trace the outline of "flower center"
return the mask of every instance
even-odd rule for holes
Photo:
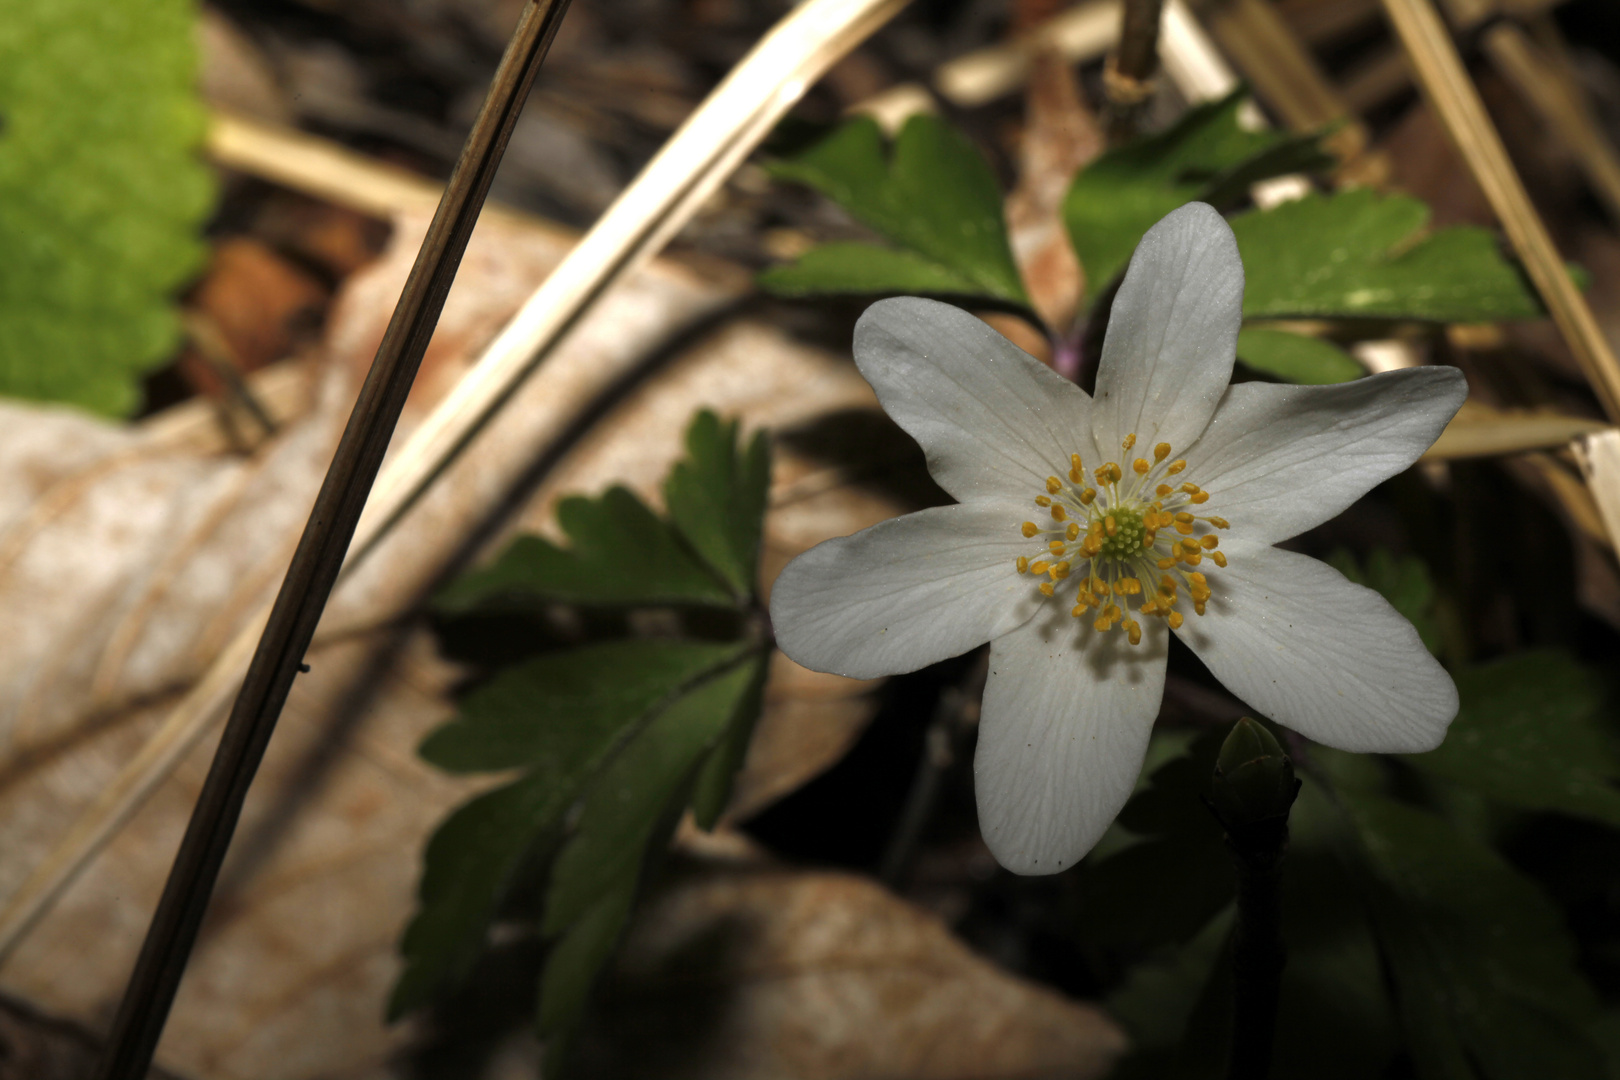
[[[1130,480],[1118,462],[1106,462],[1087,476],[1080,454],[1072,454],[1067,481],[1052,475],[1034,502],[1050,516],[1051,524],[1023,521],[1021,535],[1043,545],[1035,557],[1019,556],[1016,571],[1048,578],[1037,586],[1042,594],[1051,598],[1071,577],[1079,579],[1072,615],[1081,618],[1095,611],[1094,628],[1102,632],[1122,624],[1132,645],[1140,643],[1141,625],[1126,612],[1134,599],[1139,615],[1163,617],[1172,629],[1181,627],[1184,617],[1179,607],[1184,589],[1196,615],[1203,615],[1211,592],[1205,574],[1197,569],[1206,556],[1219,568],[1228,563],[1219,546],[1218,531],[1230,527],[1224,519],[1192,512],[1211,496],[1191,481],[1167,482],[1187,468],[1185,459],[1170,460],[1172,446],[1162,442],[1154,448],[1152,460],[1138,456],[1129,464]],[[1138,439],[1134,432],[1121,443],[1128,455]]]

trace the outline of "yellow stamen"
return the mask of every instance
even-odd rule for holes
[[[1031,564],[1029,568],[1032,573],[1037,574],[1044,574],[1049,567],[1050,564],[1043,560],[1038,560]]]
[[[1058,494],[1062,489],[1062,483],[1057,476],[1049,476],[1046,481],[1046,489],[1049,494]]]
[[[1142,634],[1140,626],[1135,620],[1126,620],[1124,624],[1130,644],[1135,646],[1140,644]]]
[[[1155,493],[1161,497],[1169,495],[1175,490],[1171,485],[1161,483],[1155,488]]]
[[[1206,492],[1201,490],[1190,496],[1190,501],[1194,504],[1201,504],[1207,502],[1211,496]]]
[[[1229,523],[1223,518],[1211,516],[1205,519],[1213,526],[1218,529],[1226,529],[1230,528]]]
[[[1166,442],[1162,442],[1155,447],[1154,456],[1156,462],[1161,462],[1165,460],[1171,452],[1171,445]]]
[[[1021,529],[1022,535],[1028,539],[1036,535],[1039,529],[1034,522],[1027,521],[1022,524]]]
[[[1122,441],[1122,448],[1126,451],[1132,450],[1137,440],[1137,433],[1131,433]]]
[[[1049,582],[1043,582],[1039,587],[1039,591],[1045,596],[1050,597],[1054,595],[1055,589],[1054,585]]]
[[[1200,543],[1203,548],[1207,550],[1212,550],[1219,546],[1219,537],[1213,534],[1209,534],[1200,538]]]
[[[1021,574],[1025,573],[1029,568],[1029,561],[1027,557],[1019,556],[1016,560],[1016,564],[1017,572]]]
[[[1174,475],[1179,473],[1185,469],[1187,464],[1185,459],[1177,459],[1166,468],[1167,475]]]
[[[1062,580],[1067,578],[1071,571],[1071,564],[1067,561],[1063,561],[1052,567],[1050,573],[1054,580]]]
[[[1111,537],[1117,534],[1118,528],[1116,518],[1111,514],[1105,517],[1104,524],[1107,534]]]
[[[1168,623],[1171,629],[1180,629],[1185,619],[1179,611],[1171,611],[1168,616]]]
[[[1078,539],[1080,535],[1080,528],[1077,522],[1070,522],[1067,526],[1065,532],[1066,539],[1072,542]]]
[[[1048,548],[1052,555],[1061,555],[1065,550],[1065,545],[1063,541],[1057,540],[1049,541]]]
[[[1062,522],[1067,518],[1067,510],[1060,504],[1054,504],[1050,510],[1050,514],[1055,521]]]
[[[1227,565],[1227,557],[1223,552],[1217,551],[1212,554],[1212,559],[1218,567],[1225,568]]]
[[[1139,475],[1144,475],[1151,469],[1151,464],[1144,458],[1137,458],[1133,463],[1133,471]]]
[[[1095,489],[1087,488],[1081,492],[1079,497],[1082,504],[1089,506],[1095,500],[1097,493]]]
[[[1052,501],[1048,496],[1042,495],[1035,498],[1035,503],[1042,508],[1052,506]]]

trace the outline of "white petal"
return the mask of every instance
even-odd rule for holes
[[[1266,543],[1282,541],[1338,514],[1375,485],[1408,467],[1431,445],[1466,398],[1467,386],[1461,371],[1450,367],[1420,367],[1382,374],[1333,386],[1290,386],[1249,382],[1231,387],[1202,437],[1185,455],[1189,463],[1185,475],[1212,494],[1206,509],[1231,522],[1231,534]]]
[[[1427,651],[1413,626],[1375,591],[1349,582],[1336,570],[1312,558],[1242,539],[1223,545],[1230,562],[1225,570],[1204,565],[1213,594],[1204,617],[1189,616],[1178,634],[1227,688],[1266,716],[1326,746],[1357,752],[1420,752],[1438,747],[1459,706],[1456,688],[1449,675]]]
[[[770,609],[778,646],[796,663],[815,670],[864,679],[907,672],[967,651],[1026,622],[1042,601],[1034,579],[1015,570],[1017,556],[1034,554],[1032,541],[1023,538],[1017,528],[1028,512],[1010,500],[933,508],[887,521],[847,537],[825,541],[791,561],[772,586]]]
[[[955,498],[964,502],[983,497],[1031,497],[1043,493],[1046,476],[1067,473],[1071,453],[1085,453],[1089,446],[1090,398],[1079,388],[1021,350],[977,318],[945,303],[909,297],[881,301],[869,307],[854,329],[854,357],[861,372],[872,385],[885,411],[923,447],[932,477]]]
[[[999,863],[1018,874],[1049,874],[1070,868],[1093,847],[1129,797],[1140,773],[1150,732],[1162,700],[1167,636],[1158,620],[1145,620],[1142,645],[1132,647],[1119,627],[1103,634],[1055,607],[993,643],[975,760],[975,783],[981,832]]]
[[[1231,378],[1245,277],[1232,230],[1215,210],[1204,203],[1190,203],[1166,216],[1142,237],[1111,308],[1097,379],[1093,418],[1097,449],[1106,460],[1119,460],[1122,439],[1133,432],[1147,448],[1166,441],[1179,453],[1202,433]]]

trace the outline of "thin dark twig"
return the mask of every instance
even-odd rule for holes
[[[334,456],[230,716],[126,990],[97,1076],[102,1080],[141,1080],[146,1076],[250,786],[342,564],[352,536],[513,127],[566,9],[569,0],[529,0],[453,173]]]
[[[1104,86],[1107,99],[1107,127],[1109,143],[1117,145],[1134,137],[1154,88],[1153,79],[1158,67],[1158,43],[1163,0],[1125,0],[1122,10],[1121,34],[1117,47],[1109,57],[1104,71]]]

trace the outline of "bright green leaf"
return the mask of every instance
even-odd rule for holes
[[[215,195],[211,174],[199,157],[206,119],[196,88],[195,3],[185,0],[0,0],[0,253],[0,395],[69,403],[108,415],[128,415],[139,403],[139,376],[167,358],[180,336],[173,295],[200,267],[206,252],[199,235]]]
[[[1361,376],[1366,373],[1357,361],[1333,343],[1315,337],[1261,327],[1246,327],[1239,331],[1237,342],[1237,358],[1251,369],[1292,383],[1314,385],[1341,383]]]
[[[984,291],[971,279],[914,252],[857,242],[836,242],[814,248],[791,263],[769,268],[758,276],[759,286],[776,295],[791,298],[845,294],[922,294],[976,296]]]
[[[519,536],[492,565],[469,573],[449,585],[436,599],[441,610],[463,612],[485,603],[514,599],[602,605],[669,604],[733,605],[735,599],[723,582],[692,552],[673,527],[655,515],[630,490],[615,485],[598,498],[572,497],[558,503],[558,524],[571,541],[570,548],[560,548],[537,536]]]
[[[463,700],[457,717],[434,732],[421,746],[422,757],[449,772],[493,771],[525,766],[559,784],[567,782],[612,748],[621,732],[660,704],[673,699],[701,677],[734,659],[746,646],[739,643],[718,644],[630,639],[546,654],[502,672]]]
[[[746,448],[739,447],[737,421],[723,422],[706,409],[695,417],[686,434],[687,457],[675,465],[664,488],[671,521],[692,547],[730,584],[738,597],[752,596],[757,588],[757,564],[770,475],[770,453],[767,435],[760,431]]]
[[[544,933],[558,934],[583,917],[616,880],[640,865],[647,845],[670,806],[692,784],[705,755],[720,741],[755,676],[753,665],[743,664],[701,685],[659,713],[599,776],[586,797],[577,824],[553,866],[542,927]]]
[[[1172,128],[1105,153],[1077,174],[1064,200],[1063,211],[1070,238],[1084,270],[1088,304],[1094,301],[1126,265],[1143,234],[1162,217],[1185,203],[1197,200],[1225,202],[1256,181],[1281,174],[1324,167],[1331,162],[1316,146],[1316,138],[1297,138],[1273,131],[1246,131],[1238,124],[1238,113],[1246,94],[1240,90],[1221,100],[1190,109]]]
[[[1620,828],[1620,790],[1611,782],[1620,778],[1620,759],[1603,724],[1604,684],[1594,673],[1558,651],[1527,652],[1456,674],[1462,708],[1439,749],[1403,758],[1417,769],[1513,807],[1537,811],[1557,811]]]
[[[1452,228],[1424,237],[1430,210],[1420,201],[1403,195],[1381,195],[1369,189],[1350,189],[1330,195],[1313,194],[1266,210],[1247,213],[1231,219],[1246,272],[1244,315],[1252,318],[1345,317],[1475,322],[1539,317],[1544,312],[1524,276],[1503,257],[1493,233],[1477,228]]]
[[[804,152],[768,166],[777,177],[800,182],[817,189],[911,255],[909,281],[924,273],[919,264],[932,264],[936,281],[963,281],[970,287],[939,290],[987,296],[1027,306],[1028,300],[1008,242],[999,187],[993,172],[973,144],[943,119],[920,113],[907,121],[887,156],[880,128],[870,118],[856,117]],[[853,278],[840,281],[826,271],[838,269],[837,257],[820,257],[804,273],[786,275],[801,296],[817,280],[826,284],[825,292],[865,292],[875,283],[888,292],[885,276],[855,265]],[[888,269],[908,265],[904,260],[889,260]]]

